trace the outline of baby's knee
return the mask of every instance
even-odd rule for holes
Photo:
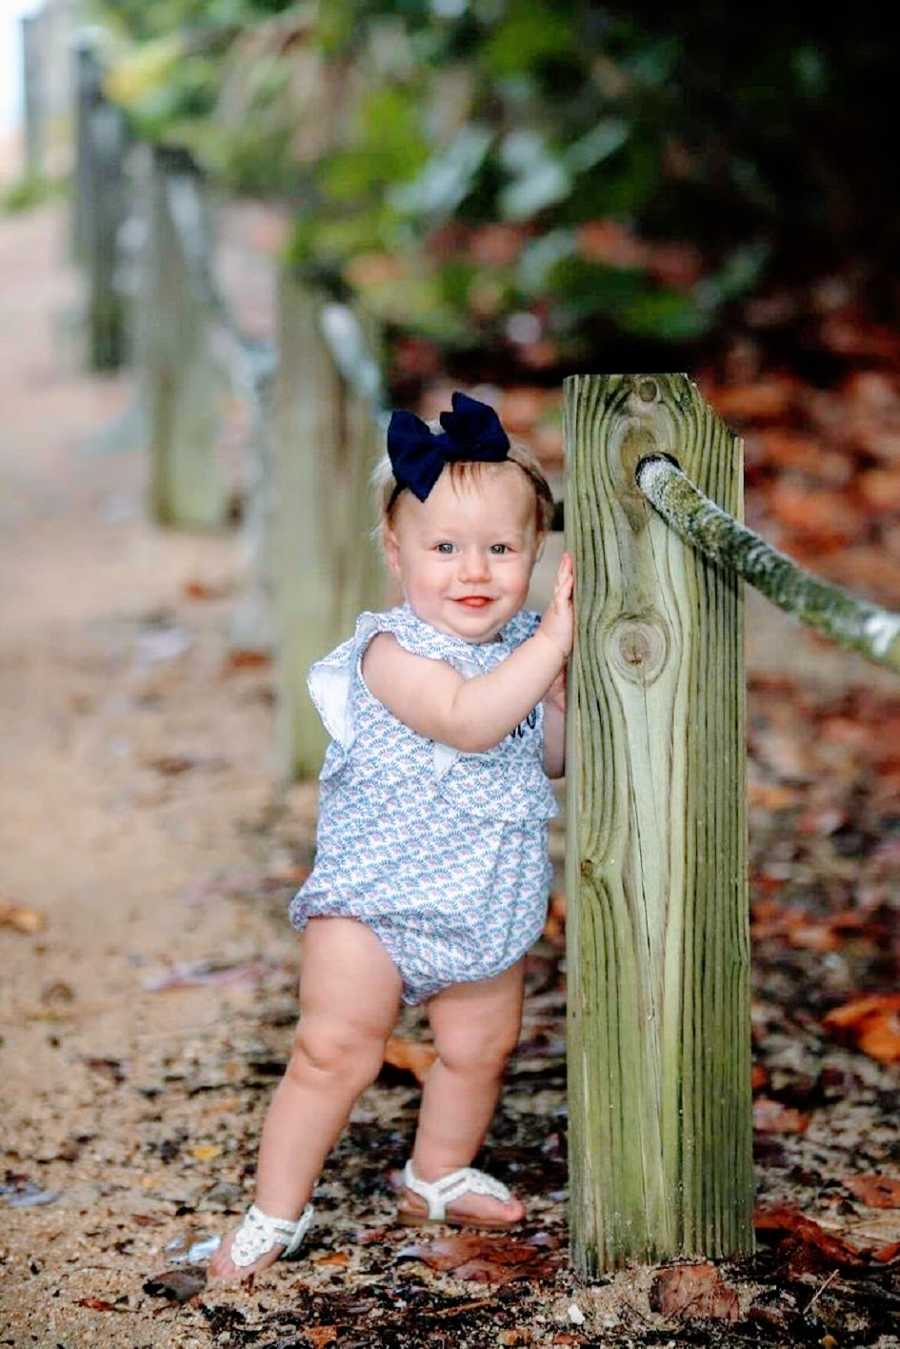
[[[508,1028],[464,1026],[452,1031],[446,1031],[436,1038],[436,1048],[441,1061],[450,1070],[468,1075],[499,1076],[504,1070],[507,1060],[515,1047],[518,1039],[518,1027]]]
[[[362,1027],[330,1018],[303,1016],[298,1025],[287,1070],[289,1076],[301,1078],[306,1085],[312,1077],[322,1081],[349,1080],[361,1090],[375,1080],[380,1070],[384,1053],[384,1037]]]

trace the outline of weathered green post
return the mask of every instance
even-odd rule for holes
[[[568,746],[569,1138],[572,1253],[577,1270],[587,1276],[627,1264],[690,1255],[729,1257],[752,1250],[752,1204],[748,913],[745,871],[744,691],[741,582],[679,541],[634,484],[636,466],[646,454],[670,454],[707,495],[740,518],[742,507],[741,446],[684,375],[573,376],[566,381],[567,531],[576,571],[576,645],[570,664]]]

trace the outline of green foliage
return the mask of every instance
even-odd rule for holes
[[[127,110],[139,135],[187,147],[202,166],[233,191],[279,196],[296,204],[296,227],[289,254],[295,265],[331,274],[358,292],[372,310],[397,327],[455,345],[518,344],[522,358],[562,363],[583,352],[598,331],[677,343],[695,339],[715,327],[726,307],[778,268],[789,235],[827,243],[852,220],[852,206],[838,188],[840,144],[828,134],[828,98],[865,98],[863,19],[809,24],[789,11],[767,26],[756,15],[709,5],[597,7],[566,0],[223,0],[94,0],[110,35],[110,92]],[[797,151],[798,128],[816,139],[815,157]],[[879,69],[887,60],[866,48]]]
[[[68,180],[25,175],[10,185],[6,186],[0,194],[0,213],[13,214],[31,210],[48,200],[65,194],[68,190]]]

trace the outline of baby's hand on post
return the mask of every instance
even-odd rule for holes
[[[560,650],[563,656],[567,658],[571,652],[574,638],[574,610],[573,606],[574,570],[571,555],[566,552],[562,557],[558,569],[554,594],[543,616],[538,630],[551,640]]]

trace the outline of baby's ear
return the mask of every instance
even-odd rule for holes
[[[381,534],[382,548],[387,565],[391,573],[399,579],[400,573],[399,546],[396,535],[393,529],[387,522],[383,522]]]
[[[535,565],[541,558],[543,553],[546,540],[546,531],[539,531],[537,535],[535,559]]]

